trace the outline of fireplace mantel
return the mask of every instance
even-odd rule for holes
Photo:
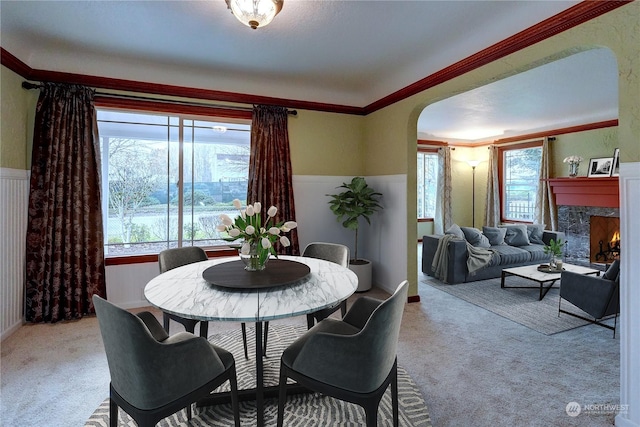
[[[560,206],[564,205],[571,206],[583,206],[604,207],[619,208],[619,190],[618,177],[596,178],[577,177],[573,178],[564,177],[566,178],[554,178],[548,180],[556,199],[556,204]]]

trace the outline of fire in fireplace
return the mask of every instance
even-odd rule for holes
[[[591,262],[602,263],[607,263],[619,257],[620,249],[619,218],[596,216],[590,216],[590,256]]]

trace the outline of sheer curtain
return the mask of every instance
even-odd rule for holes
[[[296,221],[288,131],[288,113],[286,108],[281,107],[256,105],[253,110],[253,115],[251,137],[251,146],[247,203],[253,203],[259,200],[266,209],[272,205],[278,207],[278,212],[275,218],[276,221]],[[279,254],[300,255],[297,230],[293,229],[288,236],[292,245],[286,248],[276,243],[276,249]]]
[[[554,231],[557,230],[557,210],[552,190],[548,181],[550,177],[550,166],[552,162],[549,146],[549,140],[546,136],[543,141],[540,171],[540,179],[536,196],[534,223],[544,224],[546,228]]]
[[[497,146],[489,146],[489,152],[488,169],[485,216],[484,225],[491,227],[495,227],[499,225],[501,216],[500,213],[500,186],[498,170],[499,152]]]
[[[33,322],[52,322],[80,318],[87,314],[95,312],[92,302],[94,293],[106,298],[101,201],[99,145],[92,89],[78,86],[43,84],[36,109],[30,185],[28,220],[26,239],[26,320]]]
[[[452,185],[451,184],[451,147],[441,147],[438,151],[438,173],[436,207],[434,221],[434,234],[442,234],[452,225],[451,198]]]

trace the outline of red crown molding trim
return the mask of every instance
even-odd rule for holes
[[[0,47],[0,63],[21,76],[26,79],[29,79],[29,76],[32,71],[30,67],[9,52],[4,49],[5,48]]]
[[[251,104],[275,105],[307,110],[359,115],[366,115],[464,74],[531,45],[595,18],[633,1],[629,0],[599,1],[586,0],[566,10],[460,61],[364,107],[360,107],[304,101],[178,86],[102,77],[33,69],[1,47],[0,63],[28,80],[78,84],[97,88],[207,100]]]
[[[585,124],[545,131],[523,135],[499,139],[494,141],[495,144],[503,144],[513,142],[522,141],[530,139],[553,136],[564,134],[573,133],[610,127],[616,127],[619,123],[617,119],[604,121]]]
[[[360,107],[286,99],[214,90],[120,79],[61,72],[33,69],[0,46],[0,63],[28,80],[82,85],[101,89],[125,91],[140,93],[223,102],[229,102],[253,105],[253,104],[276,105],[296,109],[360,115],[364,115],[364,110]]]
[[[635,0],[600,1],[586,0],[578,4],[489,47],[404,88],[393,93],[363,108],[366,115],[464,74],[560,33],[609,12]]]

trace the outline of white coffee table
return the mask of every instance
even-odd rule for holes
[[[548,292],[561,277],[561,272],[546,272],[538,270],[539,265],[532,265],[517,267],[503,269],[501,277],[501,288],[540,289],[539,300],[542,300]],[[518,276],[538,283],[538,286],[524,287],[526,286],[505,286],[505,277],[510,275]],[[600,271],[595,269],[571,264],[563,263],[563,271],[568,271],[580,274],[589,275],[594,274],[599,275]]]

